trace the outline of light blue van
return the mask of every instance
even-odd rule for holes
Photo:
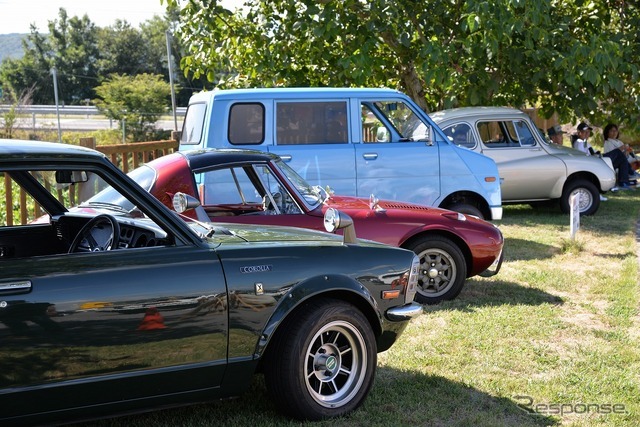
[[[184,121],[179,150],[190,150],[207,147],[218,148],[245,148],[263,150],[277,154],[313,185],[328,186],[337,194],[367,197],[373,194],[380,199],[404,201],[445,208],[493,220],[502,219],[500,181],[496,164],[492,159],[453,144],[424,112],[405,94],[389,89],[342,88],[262,88],[256,89],[216,90],[197,94],[191,97]]]

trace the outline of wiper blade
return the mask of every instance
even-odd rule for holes
[[[77,207],[85,208],[89,207],[94,208],[99,208],[108,209],[123,213],[129,213],[129,211],[119,205],[103,202],[89,202],[86,204],[82,204]]]

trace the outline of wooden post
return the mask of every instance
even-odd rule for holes
[[[85,138],[80,138],[80,146],[82,146],[88,148],[95,149],[96,147],[96,141],[94,137],[83,137]]]

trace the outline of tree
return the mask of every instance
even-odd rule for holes
[[[101,98],[94,101],[97,108],[109,118],[114,120],[121,124],[125,123],[125,131],[132,135],[134,140],[141,140],[153,132],[153,124],[158,121],[162,114],[166,112],[171,89],[168,83],[164,82],[161,75],[153,75],[144,73],[135,76],[113,75],[102,84],[96,88],[96,93]]]
[[[23,43],[25,54],[22,59],[3,62],[0,74],[2,81],[18,93],[28,88],[34,87],[33,100],[35,104],[54,104],[54,91],[51,70],[56,67],[58,79],[57,83],[60,102],[66,104],[76,104],[94,96],[93,87],[97,84],[96,63],[99,54],[96,43],[97,29],[87,16],[69,18],[65,9],[61,8],[57,20],[49,21],[48,27],[49,31],[48,37],[41,34],[32,25],[30,34]]]
[[[406,92],[426,111],[458,106],[485,105],[540,106],[547,115],[556,110],[565,120],[576,116],[600,119],[622,105],[628,114],[638,115],[638,38],[632,27],[639,24],[637,7],[629,2],[604,0],[493,0],[436,0],[427,2],[372,0],[261,0],[247,2],[243,13],[232,13],[213,0],[187,0],[181,9],[182,23],[179,35],[188,52],[180,64],[186,72],[206,76],[219,87],[264,86],[390,86]],[[167,0],[170,6],[178,5],[178,0]]]

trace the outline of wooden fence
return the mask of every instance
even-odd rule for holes
[[[104,146],[96,146],[94,138],[81,138],[80,145],[85,147],[92,148],[103,153],[118,167],[126,173],[151,160],[176,151],[179,145],[179,140],[173,140],[133,143]],[[35,203],[29,203],[27,194],[13,182],[8,175],[4,174],[4,210],[6,217],[0,219],[0,226],[5,225],[9,226],[19,224],[25,224],[43,214],[42,209]],[[58,189],[57,196],[60,201],[67,196],[71,202],[77,200],[77,186],[69,186],[67,195]]]

